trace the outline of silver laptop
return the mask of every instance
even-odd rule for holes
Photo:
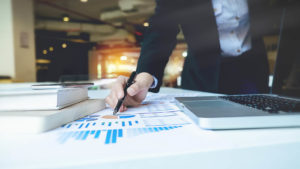
[[[202,128],[207,129],[231,129],[254,128],[292,127],[300,127],[300,51],[300,39],[299,35],[293,35],[295,40],[291,42],[288,35],[291,32],[284,29],[287,19],[282,19],[280,35],[280,40],[273,81],[272,90],[271,94],[247,95],[234,95],[214,97],[177,97],[176,100],[179,105],[190,118]]]

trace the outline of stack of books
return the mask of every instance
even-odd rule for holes
[[[56,89],[34,90],[29,88],[27,89],[22,89],[0,90],[0,132],[36,133],[43,132],[60,126],[67,123],[78,119],[101,110],[105,108],[105,101],[102,99],[88,99],[88,93],[87,88],[62,88]]]

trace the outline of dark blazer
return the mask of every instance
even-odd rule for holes
[[[137,68],[137,72],[147,72],[155,76],[158,80],[158,87],[149,91],[158,92],[161,85],[165,67],[172,52],[176,44],[176,36],[179,32],[179,27],[181,27],[186,41],[188,45],[188,56],[186,57],[182,74],[182,87],[187,89],[207,91],[210,92],[218,92],[218,85],[221,56],[221,52],[219,44],[219,39],[216,21],[211,0],[156,0],[157,5],[155,10],[155,14],[149,20],[150,25],[146,31]],[[250,26],[250,31],[252,39],[252,50],[257,54],[265,52],[262,39],[262,36],[268,29],[264,23],[265,21],[262,17],[265,12],[263,6],[264,8],[266,2],[263,0],[249,0]]]

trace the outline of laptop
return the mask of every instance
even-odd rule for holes
[[[284,10],[281,22],[280,37],[278,45],[278,54],[276,60],[275,70],[272,85],[271,94],[232,95],[211,97],[179,97],[175,98],[177,103],[182,109],[200,128],[216,130],[221,129],[234,129],[257,128],[293,127],[300,127],[300,43],[300,39],[298,30],[285,30],[287,22],[290,22],[292,18],[285,18],[287,10]],[[291,34],[294,40],[291,44]]]

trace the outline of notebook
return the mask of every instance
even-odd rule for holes
[[[3,112],[5,111],[0,112],[0,133],[38,133],[50,130],[59,127],[64,124],[78,119],[101,110],[105,108],[105,101],[102,99],[89,99],[65,108],[60,110],[47,110],[25,111],[13,111]]]
[[[86,88],[67,88],[47,90],[33,90],[30,88],[16,88],[14,89],[10,89],[0,90],[0,111],[4,111],[27,110],[56,110],[61,109],[65,107],[79,102],[88,99],[88,93]]]

